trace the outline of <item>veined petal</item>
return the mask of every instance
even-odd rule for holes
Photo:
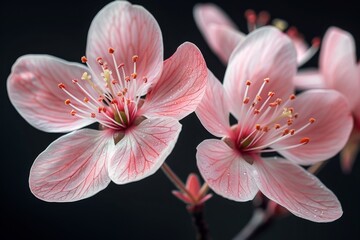
[[[171,152],[177,141],[177,139],[181,130],[181,125],[175,118],[166,118],[154,118],[146,119],[137,126],[127,131],[122,139],[118,142],[113,156],[108,163],[109,174],[111,179],[118,184],[123,184],[140,180],[151,175],[157,171]]]
[[[97,57],[102,57],[104,61],[108,63],[111,69],[117,69],[114,65],[112,57],[107,50],[111,47],[115,50],[114,55],[118,65],[124,63],[125,72],[129,75],[134,72],[132,58],[134,55],[138,55],[137,66],[137,76],[141,79],[146,76],[149,84],[157,81],[161,74],[163,63],[163,42],[160,28],[154,17],[145,9],[141,6],[133,5],[126,1],[114,1],[103,8],[95,17],[91,25],[89,30],[86,50],[88,61],[92,68],[98,73],[102,72],[101,68],[96,61]]]
[[[93,122],[92,120],[79,118],[71,116],[69,107],[63,103],[69,96],[63,90],[59,89],[58,84],[62,82],[71,82],[71,80],[81,77],[86,68],[79,64],[67,62],[55,57],[47,55],[26,55],[19,58],[12,67],[12,71],[7,81],[7,88],[10,100],[20,115],[34,127],[47,132],[66,132],[81,128]],[[83,95],[80,89],[72,84],[67,84],[66,88],[72,92],[77,97],[83,100]]]
[[[197,160],[197,165],[201,174],[212,190],[218,194],[226,198],[237,201],[245,201],[252,200],[258,191],[258,189],[252,176],[253,169],[251,165],[244,160],[235,150],[230,148],[226,143],[220,140],[212,139],[201,142],[197,148],[197,152],[196,156]]]
[[[343,148],[349,137],[353,126],[353,121],[348,103],[342,94],[334,90],[310,90],[300,94],[294,101],[292,106],[299,115],[293,122],[291,128],[295,129],[295,134],[287,139],[271,146],[275,149],[299,144],[301,139],[305,138],[309,138],[309,143],[296,148],[279,151],[284,157],[297,163],[307,165],[311,164],[331,158]],[[311,124],[303,130],[299,132],[296,131],[308,123],[310,118],[314,118],[315,122]]]
[[[201,102],[195,112],[204,127],[212,134],[218,137],[230,136],[232,133],[230,126],[229,119],[230,110],[229,101],[222,85],[219,80],[218,80],[209,69],[208,74],[208,78],[205,95],[203,97]]]
[[[318,70],[313,69],[309,69],[307,70],[300,70],[297,74],[294,79],[294,83],[297,88],[302,90],[307,89],[320,89],[327,88],[322,75]]]
[[[87,198],[106,188],[110,181],[106,166],[106,160],[111,157],[113,146],[114,145],[112,137],[106,136],[103,131],[99,131],[88,129],[82,129],[68,134],[61,137],[55,141],[43,152],[39,155],[33,164],[30,173],[29,182],[32,193],[37,197],[45,201],[52,202],[71,202]]]
[[[179,120],[183,118],[194,111],[200,102],[205,90],[207,78],[207,69],[205,61],[199,49],[192,43],[187,42],[182,44],[172,56],[164,62],[164,69],[160,79],[147,95],[144,104],[140,110],[145,116],[162,116],[173,117]]]
[[[286,208],[292,213],[297,216],[315,222],[331,222],[341,217],[343,212],[342,211],[341,205],[337,198],[320,180],[310,173],[305,170],[301,167],[281,158],[266,158],[254,160],[254,167],[257,173],[254,177],[256,180],[257,185],[262,193],[271,200]]]
[[[293,78],[295,75],[297,65],[296,60],[296,53],[290,39],[284,34],[274,27],[261,27],[248,35],[243,42],[238,45],[231,55],[224,79],[224,87],[232,103],[232,112],[239,119],[241,102],[243,102],[246,86],[246,81],[250,80],[252,83],[248,91],[248,95],[250,102],[254,100],[265,78],[269,78],[270,82],[265,86],[259,97],[266,99],[268,92],[276,90],[275,97],[286,98],[293,92]]]
[[[324,80],[329,88],[332,88],[338,90],[346,96],[350,103],[352,109],[353,109],[359,106],[359,102],[358,91],[360,87],[359,70],[356,63],[356,55],[355,42],[351,34],[335,27],[331,27],[325,34],[320,56],[320,68],[324,76]]]

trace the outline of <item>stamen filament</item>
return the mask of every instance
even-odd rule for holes
[[[299,147],[304,145],[307,143],[301,143],[293,145],[280,148],[272,149],[265,149],[257,152],[262,153],[276,152],[280,151],[287,150]]]

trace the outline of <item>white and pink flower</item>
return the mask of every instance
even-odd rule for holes
[[[320,50],[319,69],[310,69],[300,70],[296,77],[294,78],[296,86],[302,90],[311,88],[328,89],[333,89],[342,93],[348,101],[351,107],[354,120],[354,126],[353,131],[349,140],[341,154],[341,165],[344,172],[350,172],[359,151],[360,145],[360,97],[359,93],[360,85],[360,63],[357,62],[355,44],[353,37],[350,33],[336,27],[330,27],[325,34],[322,46]]]
[[[47,132],[70,132],[55,141],[37,157],[31,169],[29,181],[30,188],[34,195],[43,200],[61,202],[75,201],[89,197],[104,189],[112,181],[118,184],[124,184],[142,179],[156,172],[173,149],[181,130],[180,120],[195,110],[204,93],[207,76],[207,68],[201,53],[195,45],[188,42],[181,45],[170,59],[163,61],[163,44],[161,31],[154,17],[141,6],[131,4],[125,1],[116,1],[105,6],[96,16],[91,25],[88,35],[86,56],[81,59],[87,66],[68,62],[49,55],[27,55],[19,58],[14,65],[7,82],[8,93],[11,101],[21,116],[33,126]],[[80,128],[96,122],[100,123],[100,130]]]
[[[211,134],[222,139],[207,139],[197,146],[197,165],[204,179],[216,193],[226,198],[240,202],[252,200],[259,190],[268,198],[284,207],[297,216],[316,222],[328,222],[338,219],[342,214],[341,206],[335,195],[320,182],[320,180],[298,165],[310,165],[328,159],[338,153],[344,146],[350,134],[353,124],[348,103],[341,94],[333,90],[316,90],[304,92],[295,97],[293,81],[297,67],[296,52],[290,39],[274,27],[262,27],[249,34],[233,52],[225,74],[223,86],[210,71],[206,92],[201,103],[195,112],[204,126]],[[231,113],[238,122],[232,125],[228,122]]]

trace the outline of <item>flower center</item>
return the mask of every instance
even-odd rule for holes
[[[64,91],[69,97],[65,100],[65,104],[71,107],[70,114],[75,117],[84,118],[90,118],[94,119],[101,124],[102,128],[107,128],[119,131],[126,129],[134,123],[137,119],[142,117],[137,116],[138,109],[142,106],[143,101],[142,97],[148,88],[147,79],[145,76],[140,80],[137,75],[137,64],[138,56],[134,55],[131,59],[133,63],[133,72],[129,75],[126,74],[125,63],[117,64],[114,54],[115,50],[109,47],[109,53],[112,57],[115,69],[110,69],[108,63],[104,61],[102,57],[98,57],[96,61],[102,69],[101,73],[95,78],[99,81],[93,81],[91,73],[96,73],[89,64],[85,56],[81,58],[82,62],[87,64],[90,72],[84,72],[79,80],[74,78],[72,82],[78,89],[72,88],[67,88],[64,83],[59,83],[58,87]]]
[[[280,98],[273,99],[275,95],[275,92],[268,92],[267,97],[264,101],[261,96],[266,83],[267,85],[270,80],[266,78],[252,101],[251,103],[248,93],[251,86],[251,82],[247,80],[245,92],[239,118],[241,121],[235,126],[233,128],[236,134],[237,138],[234,142],[236,147],[242,154],[247,155],[254,153],[275,152],[280,150],[284,150],[299,147],[309,143],[310,139],[306,137],[299,139],[296,144],[290,144],[286,147],[275,149],[268,149],[272,145],[286,140],[290,138],[296,138],[299,133],[315,122],[315,118],[311,118],[303,124],[295,124],[300,127],[292,127],[296,121],[299,121],[299,115],[291,105],[295,98],[294,94],[290,95],[288,99],[284,101]]]

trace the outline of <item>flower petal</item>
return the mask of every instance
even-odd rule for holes
[[[230,108],[228,99],[223,87],[219,80],[215,77],[209,69],[208,78],[205,95],[203,96],[202,100],[199,105],[195,112],[202,124],[209,132],[218,137],[229,136],[232,134],[229,121],[229,108]]]
[[[105,136],[103,131],[99,131],[88,129],[82,129],[68,134],[61,137],[49,145],[47,149],[38,156],[31,168],[29,182],[32,193],[37,197],[45,201],[52,202],[71,202],[87,198],[106,188],[110,181],[106,167],[106,160],[111,157],[113,146],[113,139]]]
[[[302,90],[307,89],[321,89],[326,88],[326,87],[322,74],[317,70],[313,69],[311,69],[306,70],[302,70],[298,72],[294,79],[294,83],[297,88]]]
[[[357,128],[360,129],[360,103],[359,105],[360,101],[360,95],[358,94],[352,97],[358,97],[358,101],[357,99],[358,104],[352,109],[354,116],[354,118]],[[358,76],[358,80],[360,83],[360,61],[357,65]]]
[[[227,64],[232,52],[240,42],[241,42],[245,39],[245,35],[239,31],[233,28],[226,25],[209,24],[207,28],[207,35],[210,40],[209,45],[214,52],[221,60],[225,64]]]
[[[148,80],[149,85],[157,80],[160,76],[162,70],[163,60],[163,44],[161,31],[159,26],[154,17],[145,9],[141,6],[133,5],[126,1],[114,1],[103,8],[95,17],[90,27],[88,35],[87,48],[86,52],[89,63],[97,74],[103,71],[100,66],[96,61],[97,57],[102,57],[104,61],[108,63],[113,73],[117,68],[114,64],[112,57],[107,50],[111,47],[115,50],[114,54],[117,64],[124,64],[126,74],[129,75],[134,72],[133,67],[132,57],[138,54],[137,67],[137,75],[140,80],[146,76]]]
[[[231,53],[230,49],[231,51],[235,47],[234,43],[242,39],[245,35],[238,30],[236,26],[233,22],[226,14],[221,8],[214,4],[210,3],[201,3],[196,4],[193,10],[193,15],[196,23],[199,29],[209,46],[219,57],[224,63],[226,63]]]
[[[93,122],[93,120],[74,117],[70,115],[71,108],[63,103],[69,96],[63,90],[59,89],[58,84],[62,82],[66,85],[66,89],[74,95],[83,99],[83,94],[78,87],[71,83],[71,80],[81,77],[86,68],[79,64],[67,62],[58,58],[47,55],[26,55],[19,58],[12,67],[12,71],[7,81],[7,88],[10,100],[20,115],[34,127],[47,132],[65,132],[74,130],[85,126]]]
[[[232,149],[223,141],[214,139],[202,141],[197,148],[197,152],[196,156],[197,160],[197,165],[201,174],[212,190],[218,194],[226,198],[237,201],[245,201],[252,200],[258,191],[258,189],[252,176],[253,167],[246,162],[236,151]]]
[[[359,70],[356,63],[356,55],[355,42],[351,34],[335,27],[329,28],[324,37],[320,55],[320,67],[327,85],[330,88],[336,89],[345,95],[349,101],[352,109],[353,109],[359,106],[359,98],[353,96],[358,96],[358,90],[360,87]]]
[[[297,53],[297,60],[298,64],[301,63],[301,66],[304,62],[308,61],[306,60],[304,61],[303,59],[306,54],[307,51],[309,47],[308,45],[303,38],[298,36],[294,36],[288,35],[291,39],[293,43]]]
[[[194,195],[192,196],[198,196],[200,188],[201,188],[200,183],[199,177],[196,174],[192,173],[188,176],[186,183],[186,189],[189,190],[190,193]]]
[[[232,112],[239,119],[241,119],[241,115],[240,107],[243,101],[246,87],[246,81],[249,80],[252,82],[247,96],[250,98],[250,102],[254,101],[257,94],[265,78],[270,78],[270,82],[265,87],[260,95],[263,99],[267,99],[269,91],[276,91],[275,96],[280,98],[287,97],[293,92],[293,78],[295,74],[297,65],[296,60],[296,52],[290,39],[280,31],[273,27],[262,27],[249,34],[243,42],[238,45],[231,55],[228,67],[225,74],[224,83],[224,87],[232,103]]]
[[[181,200],[185,203],[187,204],[191,204],[194,202],[186,195],[188,194],[175,190],[173,190],[172,193],[174,196]]]
[[[270,146],[275,149],[299,144],[301,139],[306,137],[310,139],[309,143],[296,148],[280,151],[279,152],[286,158],[300,164],[308,165],[331,158],[343,148],[349,137],[353,126],[353,122],[350,110],[347,102],[343,95],[334,90],[310,90],[300,94],[294,101],[292,106],[299,116],[294,121],[290,128],[295,129],[295,134],[287,139]],[[316,121],[302,131],[298,132],[296,131],[308,123],[310,118],[315,118]]]
[[[151,175],[157,171],[171,152],[177,141],[177,139],[181,130],[181,124],[176,119],[170,118],[152,118],[145,120],[131,130],[127,131],[123,139],[122,139],[117,143],[115,152],[108,166],[110,178],[117,184],[124,184],[140,180]]]
[[[202,33],[206,35],[208,30],[207,27],[211,24],[215,24],[227,26],[231,27],[235,29],[237,28],[236,25],[222,9],[218,6],[212,3],[199,3],[195,5],[193,10],[193,14],[195,21],[199,28]]]
[[[343,212],[340,203],[337,198],[320,180],[310,173],[305,170],[301,167],[281,158],[267,158],[254,161],[254,167],[257,173],[254,177],[260,190],[265,196],[284,207],[297,216],[315,222],[331,222],[341,217]]]
[[[164,71],[156,85],[152,88],[146,97],[144,104],[141,109],[141,113],[147,116],[164,116],[173,117],[179,120],[183,118],[194,111],[200,102],[205,90],[207,78],[207,67],[202,55],[198,48],[192,43],[187,42],[182,44],[172,56],[164,62]]]

